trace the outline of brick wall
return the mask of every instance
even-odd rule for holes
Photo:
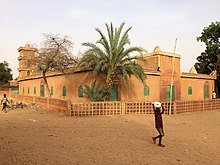
[[[64,113],[66,115],[70,115],[70,110],[71,106],[70,104],[71,104],[69,100],[65,100],[49,98],[42,97],[28,96],[18,95],[10,94],[10,98],[16,101],[22,101],[23,103],[27,103],[34,104],[41,107],[49,110],[58,111]]]

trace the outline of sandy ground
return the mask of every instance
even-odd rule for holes
[[[163,148],[153,144],[151,137],[157,134],[154,125],[154,119],[153,115],[129,115],[107,116],[79,117],[66,117],[59,113],[37,108],[26,108],[22,109],[9,110],[7,114],[0,112],[0,165],[20,164],[25,165],[40,164],[51,165],[66,165],[71,164],[88,165],[93,164],[104,165],[108,164],[115,165],[127,165],[131,164],[138,165],[156,165],[160,164],[167,165],[220,165],[220,111],[209,111],[183,114],[170,116],[164,115],[164,124],[165,136],[162,142],[167,146]]]

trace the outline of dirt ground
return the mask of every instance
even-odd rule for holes
[[[167,165],[220,165],[220,111],[208,111],[182,114],[169,116],[164,115],[164,127],[165,135],[163,142],[166,146],[163,148],[153,144],[151,137],[157,135],[154,125],[154,119],[153,115],[129,115],[107,116],[79,117],[67,117],[59,113],[37,108],[28,108],[20,109],[9,110],[7,113],[0,112],[0,165],[30,165],[34,164],[39,165],[43,164],[48,165],[89,165],[93,164],[102,165],[156,165],[160,164]]]

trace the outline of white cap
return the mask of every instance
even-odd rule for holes
[[[157,101],[153,102],[152,105],[153,103],[155,108],[160,108],[161,107],[161,103]]]

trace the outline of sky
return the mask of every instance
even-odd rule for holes
[[[123,22],[125,22],[125,29],[132,28],[129,32],[129,36],[131,41],[131,46],[139,46],[151,53],[156,46],[160,46],[161,50],[167,52],[174,53],[174,45],[177,37],[176,53],[181,54],[181,71],[188,72],[197,60],[195,59],[205,50],[205,46],[202,42],[197,42],[196,38],[201,35],[202,30],[213,22],[220,21],[220,1],[216,0],[135,0],[47,0],[0,0],[0,62],[7,61],[15,79],[18,75],[18,59],[18,47],[23,46],[28,43],[32,45],[40,45],[43,39],[42,34],[46,33],[66,35],[70,37],[71,41],[74,43],[73,54],[77,55],[80,51],[82,54],[85,49],[81,43],[88,42],[94,43],[100,38],[94,28],[100,28],[105,34],[105,23],[112,23],[117,27]]]

